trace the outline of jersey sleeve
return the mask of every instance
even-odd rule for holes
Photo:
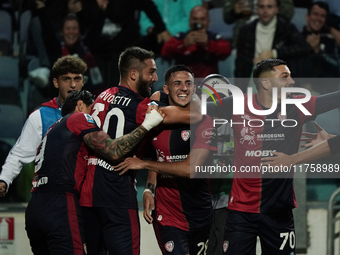
[[[14,179],[14,178],[18,176],[24,164],[27,164],[34,161],[36,155],[37,149],[41,141],[42,133],[42,124],[40,112],[39,110],[35,110],[29,117],[26,121],[20,136],[11,150],[6,159],[0,175],[0,179],[7,183],[7,190]]]
[[[336,135],[338,136],[328,139],[328,143],[330,150],[332,154],[340,152],[340,135]]]
[[[75,113],[70,116],[67,121],[67,126],[71,132],[72,131],[76,136],[82,137],[88,133],[89,133],[102,130],[96,125],[96,124],[92,117],[88,114],[80,112],[79,113]]]
[[[148,98],[145,98],[144,100],[139,103],[137,108],[136,115],[136,122],[139,126],[140,125],[143,123],[148,106],[148,104],[152,101]]]
[[[213,124],[212,120],[209,116],[205,116],[205,117],[202,121],[197,128],[195,132],[195,140],[192,149],[207,149],[215,151],[217,150],[217,148],[210,145],[210,141],[212,136],[213,130]]]
[[[335,91],[337,92],[334,92],[318,96],[312,96],[310,100],[306,103],[302,105],[313,115],[311,116],[305,116],[301,111],[300,113],[304,122],[312,120],[318,115],[336,108],[340,106],[340,99],[339,101],[340,95],[340,91]]]

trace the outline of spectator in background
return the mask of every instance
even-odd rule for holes
[[[235,78],[249,78],[247,79],[236,79],[235,84],[245,92],[250,80],[253,68],[257,63],[264,59],[279,58],[288,61],[309,54],[310,50],[310,47],[296,28],[294,24],[283,18],[277,16],[279,8],[279,0],[259,0],[257,7],[259,18],[241,28],[238,38],[237,47],[237,56],[235,62]]]
[[[0,176],[0,197],[5,196],[11,183],[15,177],[19,175],[24,165],[33,161],[36,155],[37,148],[49,127],[61,117],[61,107],[69,93],[75,90],[81,90],[84,84],[84,74],[87,69],[87,65],[81,59],[70,56],[66,56],[57,60],[52,68],[53,84],[59,91],[59,96],[54,98],[48,102],[44,103],[39,109],[30,114],[23,128],[20,136],[7,157],[2,169]]]
[[[223,14],[224,20],[227,24],[231,24],[235,23],[233,29],[233,38],[232,45],[234,49],[237,44],[237,40],[239,33],[241,27],[257,18],[256,3],[259,1],[253,0],[224,0]],[[280,7],[278,15],[288,20],[292,18],[294,14],[294,7],[293,0],[278,0]]]
[[[73,55],[79,57],[84,60],[88,67],[88,71],[85,73],[86,79],[85,84],[85,88],[94,94],[97,95],[106,88],[103,80],[102,75],[95,58],[90,50],[87,46],[88,45],[95,47],[95,42],[94,38],[98,38],[100,35],[100,31],[95,27],[89,27],[86,37],[82,38],[79,21],[76,15],[72,13],[65,16],[61,24],[60,36],[56,35],[53,28],[52,23],[49,18],[49,12],[43,1],[37,1],[37,8],[36,12],[39,18],[41,26],[41,32],[43,36],[43,40],[50,63],[54,63],[59,57],[67,55]],[[40,74],[41,85],[45,87],[48,83],[48,76],[43,77],[43,73]],[[47,71],[45,75],[50,75]]]
[[[48,87],[50,70],[53,64],[58,57],[63,55],[58,53],[56,58],[54,52],[52,58],[49,56],[51,52],[47,52],[46,43],[43,37],[42,29],[42,25],[40,21],[40,17],[41,12],[45,13],[43,20],[47,23],[43,26],[47,26],[48,32],[48,38],[57,38],[59,41],[59,46],[62,39],[60,33],[60,29],[62,26],[64,17],[69,13],[74,13],[80,21],[82,31],[87,31],[87,26],[90,22],[88,13],[84,13],[82,1],[73,0],[48,0],[44,1],[38,0],[29,0],[27,1],[23,1],[22,6],[23,10],[30,10],[32,13],[32,18],[29,25],[28,31],[27,46],[25,54],[29,56],[34,56],[38,57],[38,63],[35,69],[28,70],[30,79],[38,88],[35,94],[40,94],[48,100],[55,95],[53,95],[52,88]],[[87,4],[90,1],[86,1]]]
[[[302,63],[300,64],[299,75],[301,77],[339,77],[339,54],[340,40],[339,31],[338,33],[334,27],[330,27],[326,24],[329,13],[329,7],[327,3],[319,1],[312,4],[308,9],[306,17],[307,22],[303,29],[302,34],[310,46],[312,50],[310,55],[306,56],[301,59]]]
[[[55,32],[58,33],[62,22],[64,17],[69,13],[75,13],[80,21],[82,33],[84,33],[91,22],[89,14],[94,12],[93,6],[94,8],[97,4],[93,1],[71,0],[44,0],[45,7],[49,10],[49,18]],[[22,10],[31,10],[33,15],[36,16],[36,12],[37,6],[41,0],[27,0],[22,2]],[[92,8],[91,13],[89,10]]]
[[[127,0],[123,1],[103,0],[96,0],[101,13],[101,14],[97,19],[93,19],[93,23],[101,30],[101,36],[92,39],[97,41],[97,47],[92,51],[96,55],[100,66],[102,67],[102,72],[104,76],[104,80],[111,86],[119,83],[119,73],[117,64],[120,53],[128,47],[128,46],[137,45],[140,39],[139,24],[138,16],[137,18],[135,13],[143,10],[151,20],[154,25],[154,31],[157,35],[159,42],[165,41],[169,36],[161,16],[152,0]]]
[[[164,44],[161,54],[163,58],[171,60],[174,59],[176,64],[183,64],[189,67],[197,78],[206,76],[210,74],[219,73],[218,68],[218,61],[226,59],[230,54],[231,49],[228,41],[224,39],[218,34],[213,33],[208,30],[210,20],[208,10],[202,6],[196,6],[191,10],[189,24],[191,30],[177,34]]]
[[[180,1],[172,0],[168,1],[158,0],[154,0],[154,2],[169,32],[169,37],[166,41],[173,35],[190,29],[189,26],[188,21],[190,14],[191,9],[195,6],[202,4],[203,0]],[[157,36],[154,30],[154,26],[150,20],[142,10],[140,17],[140,26],[141,34],[148,39],[143,41],[144,45],[139,46],[153,51],[156,55],[160,55],[162,47],[164,43],[158,43]]]

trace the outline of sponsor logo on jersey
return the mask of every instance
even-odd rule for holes
[[[224,254],[226,252],[229,246],[229,241],[225,240],[223,243],[223,248]]]
[[[283,133],[279,133],[277,134],[257,134],[256,136],[256,140],[259,141],[272,141],[285,140],[285,134]]]
[[[42,177],[38,180],[32,181],[32,185],[35,189],[35,187],[39,187],[40,186],[48,183],[48,177]]]
[[[248,157],[260,157],[265,156],[263,157],[273,156],[272,152],[274,152],[277,150],[256,150],[254,151],[248,150],[245,152],[245,156]]]
[[[92,117],[88,114],[84,113],[85,119],[86,117],[87,122],[95,124],[94,123],[94,121]]]
[[[181,136],[184,141],[187,141],[190,137],[191,131],[189,130],[184,130],[181,132]]]
[[[170,156],[166,156],[166,161],[169,162],[183,161],[184,160],[187,158],[187,155],[174,155]]]
[[[232,195],[230,198],[230,203],[234,203],[233,202],[234,197]]]
[[[256,145],[255,138],[255,131],[251,130],[253,129],[249,127],[243,127],[240,133],[241,135],[240,143],[243,144],[245,142],[249,144],[247,145]]]
[[[88,165],[97,165],[107,170],[112,171],[114,170],[114,167],[105,161],[106,160],[95,158],[96,157],[92,157],[88,158]]]
[[[209,129],[205,129],[202,133],[202,137],[205,138],[212,138],[210,137],[214,134],[213,129],[214,128],[207,128]]]
[[[169,241],[165,244],[165,248],[168,252],[172,252],[174,248],[174,242],[173,241]]]
[[[163,220],[162,219],[162,215],[159,215],[157,219],[159,221]]]

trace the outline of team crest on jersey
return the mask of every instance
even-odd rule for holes
[[[92,117],[88,114],[84,113],[85,119],[86,117],[87,122],[95,124],[94,123],[94,121]]]
[[[226,241],[226,239],[223,243],[223,248],[224,254],[226,252],[229,246],[229,241]]]
[[[181,136],[184,141],[187,141],[190,137],[191,131],[189,130],[185,130],[181,132]]]
[[[281,115],[281,112],[279,112],[277,116],[277,117],[281,122],[287,119],[287,116],[285,115]]]
[[[165,248],[168,252],[172,252],[174,248],[174,242],[173,241],[169,241],[165,244]]]

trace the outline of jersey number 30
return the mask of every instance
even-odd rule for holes
[[[106,133],[108,133],[109,128],[110,120],[112,116],[116,116],[117,118],[117,122],[116,133],[114,138],[117,138],[123,136],[124,134],[125,117],[123,112],[121,109],[117,108],[113,108],[108,112],[107,113],[104,121],[103,126],[99,117],[99,113],[105,109],[105,105],[102,103],[96,103],[93,107],[94,112],[92,113],[92,117],[95,121],[98,126]]]

